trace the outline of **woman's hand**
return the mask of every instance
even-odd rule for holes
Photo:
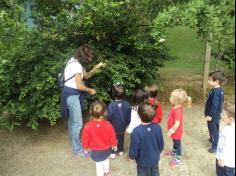
[[[96,90],[95,89],[91,89],[89,92],[90,95],[92,95],[96,94]]]
[[[97,69],[99,69],[103,67],[103,68],[106,67],[106,63],[102,62],[101,62],[94,67]]]

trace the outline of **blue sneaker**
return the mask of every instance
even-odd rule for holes
[[[210,153],[216,153],[217,150],[213,148],[211,148],[207,151]]]
[[[81,156],[85,158],[91,157],[92,152],[91,151],[87,152],[83,151],[84,152],[80,153]]]

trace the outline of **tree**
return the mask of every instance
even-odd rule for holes
[[[198,0],[192,0],[185,4],[181,4],[178,6],[173,6],[163,12],[157,16],[153,30],[153,36],[158,38],[161,36],[166,35],[158,31],[164,31],[168,27],[173,27],[177,25],[186,25],[197,29],[199,36],[206,40],[206,53],[204,77],[203,83],[204,95],[206,91],[210,62],[210,58],[213,53],[212,52],[211,46],[216,46],[214,53],[216,53],[216,58],[221,59],[219,58],[224,58],[228,62],[230,66],[234,65],[235,61],[234,49],[235,45],[235,13],[235,2],[230,0],[221,0],[217,1],[211,0],[212,1]]]

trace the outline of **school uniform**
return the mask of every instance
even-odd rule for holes
[[[160,158],[160,154],[163,150],[164,146],[164,143],[162,131],[161,127],[157,124],[151,123],[152,124],[144,125],[140,125],[134,129],[132,134],[131,135],[131,141],[129,154],[129,158],[136,161],[137,165],[137,170],[138,176],[143,176],[141,175],[150,176],[159,176],[159,169],[158,165]]]
[[[117,100],[110,103],[107,108],[107,119],[112,125],[115,131],[118,141],[117,152],[123,152],[124,148],[124,137],[126,129],[129,125],[131,120],[131,107],[128,101],[124,100]]]
[[[220,115],[222,111],[222,107],[224,102],[224,90],[220,87],[218,88],[213,88],[209,93],[208,98],[206,102],[205,109],[205,117],[208,116],[209,116],[213,119],[212,120],[207,122],[210,138],[210,139],[212,143],[212,149],[215,150],[217,149],[217,145],[219,137],[219,123],[221,115]]]

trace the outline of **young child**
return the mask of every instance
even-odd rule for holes
[[[91,152],[91,157],[96,163],[96,168],[97,176],[111,176],[111,174],[109,170],[109,157],[111,153],[112,149],[116,149],[117,142],[115,132],[112,126],[108,121],[104,120],[103,119],[104,113],[105,115],[106,108],[104,103],[99,101],[95,101],[92,105],[90,109],[93,119],[85,125],[82,134],[82,143],[85,153]]]
[[[208,85],[212,88],[209,93],[208,98],[206,102],[205,109],[205,115],[207,122],[210,137],[209,142],[213,143],[212,144],[212,147],[208,150],[210,153],[214,153],[216,152],[219,135],[219,128],[220,114],[222,111],[222,107],[224,100],[224,91],[221,87],[221,84],[225,81],[225,77],[224,73],[220,71],[215,71],[217,72],[211,72],[209,75]]]
[[[139,89],[135,91],[134,97],[134,101],[135,103],[133,107],[132,106],[131,117],[131,121],[126,131],[126,132],[130,134],[132,133],[134,128],[141,124],[141,120],[139,116],[137,110],[138,112],[138,107],[140,103],[148,100],[148,97],[147,92],[141,89]]]
[[[216,166],[216,170],[217,176],[234,176],[235,174],[235,105],[233,104],[227,104],[224,106],[224,110],[221,116],[222,120],[225,124],[221,131],[219,138],[216,156],[217,160]]]
[[[116,136],[118,140],[117,153],[121,156],[123,155],[124,147],[124,138],[126,129],[130,123],[131,119],[131,107],[128,101],[124,100],[124,87],[120,84],[114,84],[112,88],[112,94],[114,98],[114,101],[109,104],[107,110],[107,119],[112,125],[113,126],[116,133]],[[113,159],[116,158],[114,150],[110,158]]]
[[[185,90],[181,89],[176,89],[174,90],[173,90],[169,99],[170,99],[170,103],[172,104],[172,107],[169,113],[169,115],[167,123],[168,131],[167,135],[172,138],[173,142],[173,149],[166,154],[167,157],[175,157],[170,163],[171,166],[177,166],[183,164],[182,157],[182,149],[181,142],[183,131],[183,106],[186,101],[190,107],[191,103],[191,98],[187,96],[187,94]]]
[[[156,114],[152,122],[155,123],[161,123],[163,115],[162,106],[162,105],[158,100],[157,95],[158,97],[158,86],[156,85],[151,85],[151,86],[146,88],[149,96],[149,103],[155,107],[156,109]]]
[[[152,121],[155,115],[155,110],[149,102],[144,102],[139,105],[138,109],[138,113],[141,119],[142,122],[143,123],[134,129],[132,134],[131,135],[131,141],[129,155],[130,160],[135,160],[137,164],[137,175],[140,176],[159,176],[159,168],[158,164],[160,159],[160,153],[163,151],[164,145],[163,135],[162,130],[159,124],[152,123]]]

